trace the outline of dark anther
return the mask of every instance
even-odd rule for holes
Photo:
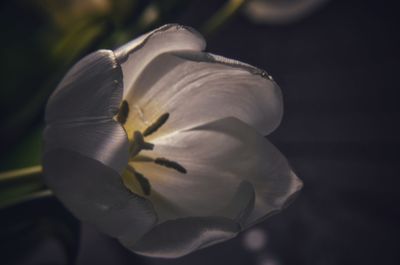
[[[150,195],[151,191],[151,185],[148,179],[142,174],[136,171],[133,166],[128,165],[127,169],[128,169],[129,172],[133,174],[133,175],[136,179],[141,187],[141,188],[143,192],[146,196]]]
[[[167,121],[169,117],[169,113],[165,113],[159,117],[156,121],[147,128],[146,129],[143,133],[143,136],[147,136],[150,135],[155,132],[162,126],[163,126],[166,121]]]
[[[129,113],[129,106],[126,100],[124,100],[121,105],[118,113],[116,118],[119,123],[123,125],[126,123]]]
[[[187,171],[183,166],[176,162],[168,160],[169,159],[163,158],[156,158],[154,161],[156,164],[177,170],[178,172],[186,174],[187,172]]]
[[[133,172],[133,173],[140,185],[142,189],[144,194],[147,196],[149,196],[151,192],[151,185],[148,179],[142,174],[136,171]]]

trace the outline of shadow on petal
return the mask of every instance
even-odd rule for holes
[[[153,229],[149,232],[135,244],[129,244],[129,242],[121,241],[124,246],[139,254],[148,256],[166,258],[177,258],[188,254],[192,252],[217,243],[225,241],[234,237],[240,230],[240,225],[233,221],[226,218],[218,217],[188,217],[164,222]]]
[[[96,226],[102,231],[114,237],[129,236],[131,241],[134,241],[152,228],[157,220],[155,213],[150,202],[128,191],[122,183],[120,175],[110,168],[105,166],[97,161],[68,150],[57,149],[46,153],[43,160],[46,183],[51,187],[56,195],[69,210],[77,217],[81,220]]]

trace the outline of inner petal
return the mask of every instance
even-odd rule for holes
[[[205,167],[201,164],[197,164],[194,162],[186,161],[182,164],[187,171],[187,175],[176,170],[150,162],[131,162],[130,164],[139,172],[148,178],[151,186],[151,192],[148,197],[153,204],[159,217],[160,222],[166,220],[175,219],[180,217],[217,215],[229,202],[233,197],[240,184],[238,180],[228,172],[220,172],[218,168],[212,167]],[[134,185],[132,191],[140,194],[144,194],[140,182],[136,179],[130,181]]]
[[[252,66],[222,57],[200,52],[184,51],[165,53],[157,57],[148,64],[134,84],[135,88],[129,96],[124,98],[129,102],[131,111],[127,121],[127,131],[138,130],[143,131],[156,119],[165,112],[170,114],[168,122],[154,134],[148,138],[152,139],[173,132],[227,117],[235,117],[252,126],[263,134],[267,134],[274,130],[280,121],[282,113],[282,106],[280,90],[276,83],[271,80],[266,73]]]
[[[114,51],[115,54],[122,68],[124,84],[124,89],[123,94],[125,99],[127,97],[136,89],[134,83],[148,63],[152,61],[156,57],[161,54],[169,51],[180,50],[204,50],[206,43],[202,36],[193,29],[183,26],[175,24],[168,24],[152,31],[126,44]]]
[[[151,191],[148,197],[153,204],[161,222],[167,220],[191,216],[218,216],[227,217],[242,222],[245,226],[256,223],[272,212],[282,209],[290,199],[301,187],[301,183],[291,169],[286,160],[275,147],[270,144],[262,135],[244,123],[234,118],[227,118],[170,134],[153,140],[154,150],[143,150],[140,154],[144,159],[132,160],[129,164],[149,180]],[[124,183],[132,192],[145,195],[139,180],[129,179]],[[180,165],[185,171],[155,163],[161,156]],[[249,210],[254,196],[254,210]],[[250,186],[243,185],[243,181],[248,182]],[[256,191],[253,195],[251,186]]]

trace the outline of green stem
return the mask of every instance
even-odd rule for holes
[[[24,194],[17,197],[13,197],[6,200],[1,200],[0,203],[0,209],[3,209],[11,207],[16,205],[22,203],[41,198],[44,198],[53,196],[53,192],[51,190],[47,189],[43,189],[43,190],[36,191]]]
[[[228,0],[225,4],[225,5],[220,8],[203,26],[201,32],[202,32],[207,35],[209,35],[217,31],[220,27],[237,13],[247,0]]]
[[[9,207],[14,206],[21,203],[40,198],[51,196],[52,192],[46,187],[42,179],[42,166],[35,166],[14,170],[8,171],[0,173],[0,210]]]
[[[0,173],[0,183],[8,182],[17,180],[21,180],[30,178],[34,178],[40,176],[42,173],[42,167],[39,165],[36,166],[28,167],[20,169],[3,172]]]

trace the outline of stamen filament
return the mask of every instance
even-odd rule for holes
[[[138,155],[136,156],[131,158],[130,161],[133,162],[154,162],[154,159],[150,157],[143,155]]]
[[[133,141],[130,148],[130,153],[131,157],[138,155],[141,150],[153,150],[154,148],[154,144],[146,142],[144,139],[143,135],[139,131],[135,131],[133,135]]]

